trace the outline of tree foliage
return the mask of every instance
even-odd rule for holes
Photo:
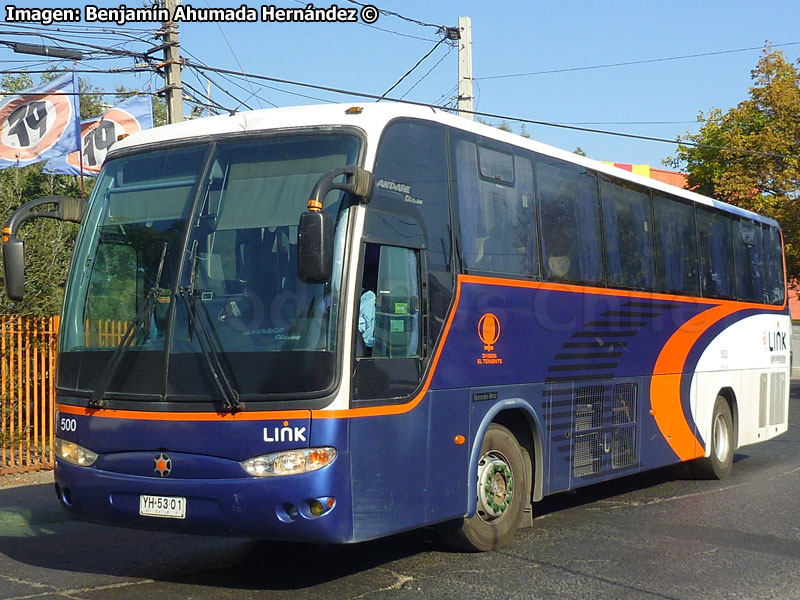
[[[0,314],[26,314],[36,316],[50,316],[60,312],[68,269],[78,229],[76,224],[59,222],[51,219],[37,219],[21,227],[20,236],[26,243],[26,281],[25,298],[20,304],[9,301],[4,291],[0,291]],[[0,220],[4,221],[22,204],[37,197],[55,195],[82,197],[80,177],[65,175],[50,175],[42,172],[43,162],[22,168],[11,168],[0,170]],[[100,115],[110,107],[93,86],[81,78],[79,82],[81,119],[87,119]],[[32,87],[34,83],[29,74],[24,73],[17,75],[4,75],[0,80],[0,89],[10,92],[19,91]],[[158,118],[165,111],[157,100],[154,110],[156,125],[165,123]],[[84,181],[86,198],[91,193],[95,179],[87,176]],[[59,73],[44,73],[41,80],[46,81],[57,77]],[[133,93],[121,87],[116,91],[123,94]]]
[[[667,160],[674,166],[685,164],[689,174],[689,185],[699,192],[776,219],[783,228],[787,260],[787,270],[790,277],[800,277],[800,75],[795,65],[785,59],[782,53],[766,47],[751,74],[752,83],[748,98],[726,112],[713,107],[707,114],[699,114],[700,131],[696,134],[688,134],[680,140],[698,145],[679,144],[676,158]]]

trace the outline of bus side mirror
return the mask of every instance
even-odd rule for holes
[[[298,275],[301,280],[308,283],[325,283],[330,280],[332,273],[334,242],[334,225],[332,216],[328,213],[307,211],[301,215],[298,231]]]
[[[25,259],[25,254],[24,241],[15,237],[3,243],[2,249],[5,284],[8,296],[12,301],[21,301],[24,295]]]
[[[334,225],[332,215],[323,212],[323,203],[326,196],[331,190],[342,190],[366,201],[370,198],[373,185],[373,174],[357,166],[346,166],[329,171],[321,176],[315,185],[308,203],[308,211],[301,214],[298,230],[298,277],[303,281],[309,283],[326,283],[331,279],[332,271],[334,240]],[[334,182],[340,176],[344,176],[344,181]]]
[[[80,223],[84,216],[87,204],[84,200],[61,196],[50,196],[32,200],[19,207],[6,222],[3,232],[3,246],[2,250],[5,285],[9,298],[14,301],[22,301],[24,296],[25,258],[24,241],[17,237],[17,233],[21,225],[31,219],[44,217],[64,221]],[[47,205],[53,206],[54,210],[34,210]]]

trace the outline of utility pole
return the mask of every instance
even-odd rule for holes
[[[183,120],[183,93],[181,81],[181,61],[179,53],[178,26],[173,17],[177,6],[181,4],[183,0],[161,0],[161,6],[169,11],[170,20],[162,22],[162,27],[164,42],[164,67],[165,87],[157,91],[165,93],[167,107],[168,123],[176,123]]]
[[[458,105],[459,115],[472,120],[474,116],[471,111],[473,111],[473,96],[472,61],[472,56],[471,19],[468,17],[459,17],[458,22],[458,27],[460,34],[458,50]]]

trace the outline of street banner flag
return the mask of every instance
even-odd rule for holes
[[[108,110],[103,115],[81,122],[81,128],[83,159],[83,175],[88,176],[97,176],[111,146],[122,136],[153,127],[152,103],[149,96],[133,96]],[[77,175],[81,175],[80,154],[76,151],[68,155],[50,160],[44,167],[45,173]]]
[[[80,118],[77,76],[72,72],[8,98],[0,103],[0,168],[21,167],[67,154],[79,148],[80,138]]]

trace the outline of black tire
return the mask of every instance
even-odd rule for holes
[[[459,550],[472,552],[494,550],[510,542],[518,527],[524,508],[530,501],[525,491],[530,490],[522,450],[513,434],[505,427],[493,423],[488,428],[481,447],[478,472],[473,475],[478,477],[478,509],[475,515],[469,518],[462,518],[442,525],[440,531],[446,543]]]
[[[730,408],[726,399],[717,395],[712,416],[712,426],[710,440],[710,456],[694,460],[691,465],[695,477],[702,479],[721,479],[729,474],[732,468],[735,443],[733,432],[733,420]]]

